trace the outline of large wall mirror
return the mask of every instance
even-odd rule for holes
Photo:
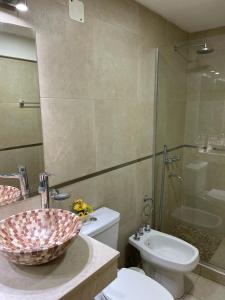
[[[44,169],[43,156],[43,144],[41,118],[37,59],[35,34],[32,29],[10,24],[0,23],[0,110],[1,114],[0,121],[0,206],[7,205],[31,196],[37,192],[38,184],[38,174]]]

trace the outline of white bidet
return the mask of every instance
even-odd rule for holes
[[[197,248],[182,240],[175,237],[152,229],[150,232],[145,232],[143,236],[138,240],[135,239],[134,235],[129,238],[129,243],[139,250],[142,258],[145,272],[161,284],[176,298],[182,297],[184,293],[184,273],[194,270],[199,261],[199,252]]]

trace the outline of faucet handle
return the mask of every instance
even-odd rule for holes
[[[52,173],[44,172],[43,172],[39,174],[39,180],[42,181],[48,178],[52,175],[54,175]]]
[[[46,182],[44,181],[48,180],[49,177],[53,175],[52,173],[44,172],[43,172],[39,174],[39,182],[41,183],[42,182]]]
[[[151,228],[149,224],[146,224],[144,228],[145,233],[146,232],[150,232],[151,230]]]
[[[29,184],[28,176],[26,166],[20,165],[18,167],[18,171],[20,183],[22,194],[24,198],[24,199],[28,196],[29,196],[30,191]]]
[[[49,176],[51,176],[51,174],[46,172],[43,172],[39,174],[39,185],[38,192],[40,193],[46,190],[47,188],[48,190],[49,184],[48,182]]]
[[[147,195],[145,195],[143,201],[144,199],[145,204],[147,202],[153,202],[153,198]]]
[[[46,172],[44,172],[39,174],[39,186],[38,191],[41,195],[42,201],[42,208],[47,209],[49,208],[49,183],[48,181],[50,175],[52,175]]]
[[[137,231],[134,235],[134,240],[139,241],[140,239],[140,235]]]
[[[70,193],[62,192],[61,192],[57,189],[52,188],[51,190],[50,188],[50,198],[54,200],[61,201],[65,200],[71,197],[71,194]]]
[[[143,236],[144,234],[144,228],[142,227],[140,227],[138,232],[140,236]]]

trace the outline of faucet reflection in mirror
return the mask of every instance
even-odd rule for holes
[[[18,166],[18,171],[17,173],[7,174],[0,174],[0,178],[9,179],[18,179],[20,184],[21,192],[22,195],[25,200],[29,194],[29,186],[27,174],[26,167],[22,166],[20,166],[19,168]]]
[[[16,201],[21,199],[21,194],[23,199],[26,199],[29,195],[29,186],[26,168],[27,167],[21,166],[18,167],[18,171],[17,173],[7,174],[0,174],[0,178],[7,179],[17,179],[19,182],[20,186],[20,190],[12,186],[10,186],[0,185],[0,206],[1,206],[12,203]]]

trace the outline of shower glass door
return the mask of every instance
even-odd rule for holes
[[[211,37],[206,40],[211,50],[203,54],[200,46],[196,46],[200,41],[191,41],[184,43],[185,47],[176,48],[170,47],[159,49],[158,60],[158,87],[156,103],[155,170],[155,215],[156,227],[165,232],[181,238],[197,247],[200,253],[201,262],[225,270],[225,264],[225,41],[221,42],[221,37]],[[164,165],[162,152],[164,144],[168,146],[170,163]],[[165,170],[165,178],[162,177]]]

